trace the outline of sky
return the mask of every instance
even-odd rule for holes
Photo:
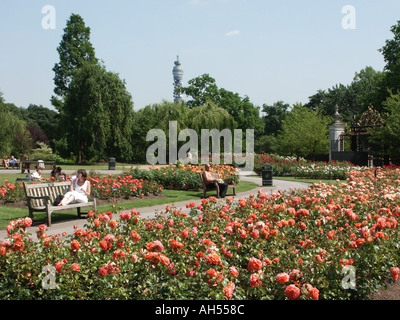
[[[349,85],[357,72],[369,66],[382,72],[386,63],[378,50],[384,46],[386,40],[394,38],[390,28],[400,20],[400,0],[392,0],[213,0],[117,0],[113,1],[95,0],[17,0],[9,1],[1,0],[0,5],[0,91],[7,103],[13,103],[19,107],[27,107],[31,104],[52,108],[50,101],[54,88],[54,65],[60,61],[57,50],[71,14],[79,14],[91,30],[91,41],[98,59],[102,61],[108,71],[118,73],[132,97],[135,111],[150,104],[173,101],[173,81],[172,70],[178,55],[184,71],[183,86],[187,85],[189,80],[207,73],[216,80],[217,86],[250,99],[256,106],[271,105],[279,100],[289,104],[304,103],[319,90],[326,90],[338,84]]]

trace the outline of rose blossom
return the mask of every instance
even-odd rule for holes
[[[250,283],[251,287],[256,288],[256,287],[260,287],[262,285],[262,281],[259,277],[259,275],[254,273],[250,277]]]
[[[239,275],[239,273],[236,267],[232,266],[229,268],[230,274],[234,277],[240,276]]]
[[[285,292],[286,297],[290,299],[291,300],[295,300],[299,298],[300,294],[300,289],[296,286],[292,284],[286,287]]]
[[[235,284],[233,282],[229,282],[229,284],[223,288],[224,294],[227,299],[231,299],[233,295],[235,288]]]
[[[262,269],[263,266],[262,261],[256,258],[252,257],[249,261],[248,265],[248,269],[250,272],[254,272]]]
[[[393,281],[397,281],[399,279],[399,275],[400,269],[397,267],[391,267],[390,269],[390,273],[392,277]]]
[[[290,277],[287,273],[281,273],[276,276],[275,281],[279,283],[285,283],[289,281]]]
[[[72,263],[71,268],[73,272],[78,272],[80,271],[80,267],[78,263]]]

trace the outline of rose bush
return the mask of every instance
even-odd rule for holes
[[[8,181],[9,180],[4,180],[4,184],[0,186],[0,199],[4,201],[5,202],[15,202],[25,198],[24,190],[23,189],[23,185],[19,183],[15,184]]]
[[[119,176],[115,178],[111,175],[102,177],[93,177],[89,178],[91,185],[92,190],[95,191],[100,199],[123,198],[146,196],[150,194],[159,195],[162,191],[162,187],[155,182],[150,182],[149,180],[137,179],[130,175]]]
[[[129,175],[114,177],[111,175],[101,177],[95,176],[87,178],[91,183],[92,192],[93,190],[99,199],[110,200],[110,199],[119,198],[142,197],[150,194],[159,195],[162,191],[162,186],[161,186],[155,182],[151,182],[146,180],[134,178]],[[5,180],[3,185],[0,185],[0,199],[4,202],[16,202],[25,200],[25,194],[23,186],[21,183],[13,184],[6,180]],[[48,182],[54,181],[49,178]]]
[[[145,179],[159,183],[164,189],[183,190],[196,190],[202,188],[202,184],[198,173],[204,172],[204,166],[194,165],[185,165],[181,163],[174,165],[173,164],[162,167],[150,167],[149,170],[144,170],[137,168],[132,169],[125,174],[127,174],[139,179]],[[237,170],[235,167],[228,165],[211,165],[211,171],[219,174],[219,175],[224,181],[229,182],[233,181],[237,184],[239,182],[239,178]]]
[[[306,300],[329,299],[368,299],[373,291],[398,278],[400,262],[399,228],[400,210],[400,169],[385,170],[350,171],[347,181],[333,186],[320,183],[312,185],[309,189],[265,194],[260,192],[247,198],[203,199],[200,204],[187,203],[187,212],[169,205],[153,220],[143,220],[135,209],[118,214],[90,212],[85,229],[76,228],[73,235],[47,236],[45,226],[39,226],[35,238],[25,231],[31,222],[26,219],[11,222],[8,228],[8,238],[0,243],[0,299],[217,299],[297,299]]]
[[[289,176],[298,178],[315,179],[329,179],[333,180],[337,179],[344,180],[348,172],[352,170],[364,170],[364,167],[357,167],[348,162],[329,161],[329,163],[325,162],[316,162],[308,161],[302,158],[298,159],[295,157],[286,157],[270,154],[256,154],[255,159],[254,170],[257,174],[261,175],[264,163],[272,165],[274,176]]]

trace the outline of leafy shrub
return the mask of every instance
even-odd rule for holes
[[[202,187],[201,181],[199,175],[204,170],[204,166],[176,164],[178,165],[171,165],[163,167],[153,167],[148,170],[144,170],[137,168],[129,170],[126,174],[134,177],[138,179],[142,179],[152,181],[158,183],[163,186],[164,189],[183,190],[196,190]],[[212,165],[211,171],[218,173],[222,179],[228,182],[231,181],[238,183],[239,179],[236,168],[228,165]]]
[[[0,186],[0,199],[1,199],[5,202],[15,202],[20,201],[20,200],[25,198],[25,194],[23,189],[23,185],[19,183],[14,184],[14,183],[9,182],[8,180],[4,180],[4,184]]]
[[[357,167],[348,162],[344,162],[332,161],[328,163],[324,162],[313,162],[302,159],[298,159],[294,157],[285,157],[274,155],[257,154],[255,157],[255,167],[254,171],[258,174],[261,175],[264,163],[272,165],[274,176],[289,176],[299,178],[313,179],[330,180],[335,180],[337,179],[342,180],[346,179],[347,173],[352,170],[364,170],[364,167]]]
[[[156,195],[160,194],[162,191],[162,187],[155,182],[148,181],[141,179],[135,179],[131,176],[120,176],[115,178],[111,175],[102,177],[92,172],[90,173],[94,175],[87,178],[91,183],[91,190],[96,193],[96,196],[100,199],[109,200],[115,198],[143,197],[151,194]],[[25,200],[25,195],[23,185],[19,183],[13,184],[6,180],[3,185],[0,185],[0,200],[7,202],[17,202]],[[48,179],[48,181],[52,181],[52,179]],[[37,183],[36,181],[31,183]]]

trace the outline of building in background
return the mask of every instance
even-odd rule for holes
[[[174,102],[180,103],[182,100],[182,94],[177,90],[182,87],[183,71],[182,65],[181,64],[179,60],[179,56],[177,56],[177,61],[173,62],[175,63],[175,65],[173,69],[174,87],[174,94],[173,92]]]

